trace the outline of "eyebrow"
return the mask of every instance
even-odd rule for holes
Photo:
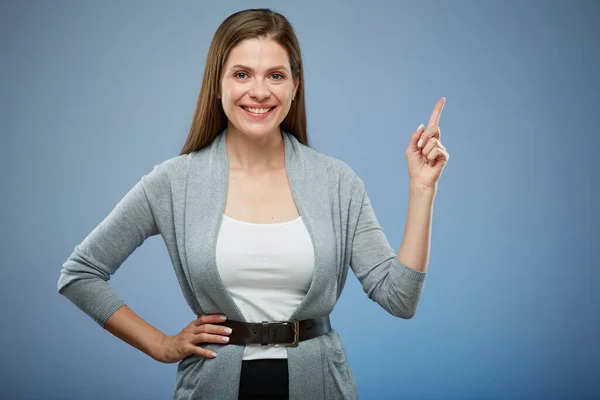
[[[235,65],[229,68],[229,70],[238,69],[243,69],[247,70],[251,72],[254,72],[254,69],[250,67],[244,65],[238,64]],[[281,70],[285,70],[286,72],[290,72],[289,71],[286,67],[282,65],[278,65],[270,68],[266,71]]]

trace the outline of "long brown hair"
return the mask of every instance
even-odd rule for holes
[[[188,137],[181,151],[180,155],[191,153],[209,145],[221,131],[227,127],[227,118],[218,97],[223,67],[231,50],[240,42],[248,39],[267,38],[275,41],[287,51],[294,79],[300,82],[289,112],[281,124],[281,129],[295,136],[300,143],[309,146],[306,130],[306,116],[303,77],[302,59],[299,44],[293,29],[288,20],[282,15],[269,9],[249,9],[234,13],[222,22],[214,36],[209,49],[199,96]]]

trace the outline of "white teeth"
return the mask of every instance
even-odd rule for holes
[[[255,114],[263,114],[268,112],[269,110],[270,112],[270,108],[255,108],[243,107],[245,110]]]

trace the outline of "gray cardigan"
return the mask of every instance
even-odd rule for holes
[[[108,216],[78,245],[62,267],[57,290],[102,326],[109,317],[125,303],[111,288],[107,281],[132,252],[151,236],[161,233],[185,298],[194,314],[223,313],[233,320],[245,320],[219,276],[215,261],[216,241],[224,210],[228,180],[228,161],[223,130],[210,145],[196,152],[171,158],[154,167],[118,203]],[[308,292],[290,319],[302,320],[331,313],[344,287],[349,265],[360,281],[368,297],[394,316],[407,319],[415,314],[422,292],[426,273],[416,271],[399,262],[377,220],[361,179],[344,163],[301,144],[293,135],[283,131],[286,168],[294,199],[308,229],[315,251],[315,265],[314,276]],[[296,347],[287,347],[290,399],[357,399],[356,383],[339,335],[335,329],[327,334],[302,342]],[[202,345],[219,353],[215,360],[192,355],[180,361],[177,367],[174,399],[237,399],[244,346],[213,343]]]

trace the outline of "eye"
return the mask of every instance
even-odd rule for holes
[[[275,80],[279,80],[284,79],[284,76],[283,75],[278,73],[275,73],[270,76]]]
[[[234,77],[241,79],[245,79],[247,76],[247,74],[243,72],[238,72],[234,74]]]

